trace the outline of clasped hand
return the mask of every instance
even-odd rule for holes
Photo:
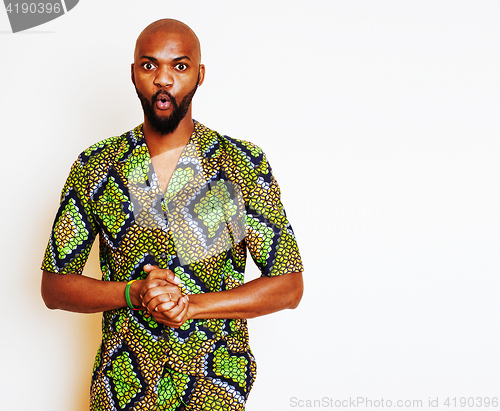
[[[188,317],[189,299],[188,295],[183,295],[179,286],[181,282],[171,270],[159,268],[148,264],[143,269],[149,274],[144,283],[140,292],[143,306],[158,322],[174,328],[178,328],[186,321]]]

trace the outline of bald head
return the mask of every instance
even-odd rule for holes
[[[166,40],[172,37],[181,38],[192,51],[195,58],[199,61],[201,61],[201,49],[199,39],[191,28],[185,24],[175,19],[162,19],[154,22],[149,25],[142,31],[137,40],[134,55],[135,60],[143,42],[148,41],[153,37],[162,38]]]
[[[198,86],[204,82],[205,67],[201,62],[201,56],[199,40],[193,31],[185,24],[179,21],[171,19],[162,19],[151,24],[142,31],[137,40],[134,55],[134,62],[131,66],[131,78],[143,107],[145,117],[144,126],[144,133],[151,135],[155,133],[166,135],[177,133],[179,129],[191,134],[193,126],[191,114],[191,101]]]

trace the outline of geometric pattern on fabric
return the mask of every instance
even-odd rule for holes
[[[188,265],[194,262],[203,260],[231,249],[245,238],[246,230],[246,214],[244,201],[240,190],[224,177],[221,172],[208,177],[202,172],[191,172],[192,179],[173,195],[167,203],[167,216],[173,235],[173,239],[177,254],[182,265]],[[174,173],[174,185],[177,179],[177,173]],[[191,144],[190,150],[194,151],[194,144]],[[188,153],[189,146],[185,149]]]
[[[84,211],[84,207],[80,198],[74,189],[69,188],[63,196],[60,207],[55,220],[44,259],[49,259],[56,272],[64,271],[68,273],[72,272],[81,274],[83,267],[91,248],[95,235],[95,229],[92,223],[87,217]]]
[[[133,220],[133,215],[132,204],[128,196],[128,191],[116,173],[111,170],[108,176],[101,182],[101,186],[96,190],[93,196],[92,205],[95,211],[94,214],[97,222],[101,228],[103,234],[109,245],[115,249],[118,248],[120,242],[130,227]]]
[[[247,249],[264,277],[304,271],[297,244],[280,199],[280,190],[262,150],[253,144],[223,136],[195,121],[195,129],[179,160],[164,195],[161,189],[150,158],[141,125],[122,135],[99,142],[82,152],[73,165],[62,192],[60,205],[42,264],[42,270],[62,274],[81,273],[95,238],[99,236],[99,252],[103,281],[127,281],[148,277],[142,266],[148,263],[171,269],[182,280],[181,289],[185,295],[233,289],[243,284]],[[184,406],[190,410],[242,410],[256,376],[256,364],[249,346],[247,321],[240,319],[212,319],[190,320],[177,329],[161,325],[145,311],[134,311],[124,308],[103,312],[102,341],[95,360],[91,389],[91,410],[174,410]]]
[[[122,409],[129,404],[133,404],[134,400],[138,398],[139,395],[144,388],[141,383],[136,371],[137,367],[134,367],[130,352],[124,351],[114,356],[113,361],[110,365],[110,369],[107,370],[106,374],[110,381],[114,400],[117,408]]]

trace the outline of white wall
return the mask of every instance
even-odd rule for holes
[[[194,118],[223,133],[260,144],[267,153],[282,189],[284,202],[297,235],[305,264],[306,293],[298,309],[250,321],[251,344],[258,361],[258,378],[246,410],[285,411],[307,405],[298,401],[363,397],[373,400],[424,400],[439,398],[441,410],[446,397],[500,397],[499,269],[500,265],[499,171],[500,45],[499,2],[486,0],[455,1],[321,1],[83,0],[69,14],[26,32],[11,34],[6,13],[0,11],[0,87],[2,202],[3,223],[1,233],[2,289],[0,394],[2,410],[86,411],[91,367],[100,336],[100,316],[48,311],[39,297],[40,264],[63,184],[70,166],[81,150],[98,140],[124,132],[141,122],[141,110],[129,77],[134,41],[143,27],[160,17],[174,17],[187,23],[199,34],[208,75],[194,100]],[[87,275],[99,276],[95,254],[88,265]]]

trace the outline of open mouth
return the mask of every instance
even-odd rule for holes
[[[157,108],[161,110],[167,110],[169,107],[170,109],[171,103],[170,98],[165,94],[159,94],[155,99]]]

